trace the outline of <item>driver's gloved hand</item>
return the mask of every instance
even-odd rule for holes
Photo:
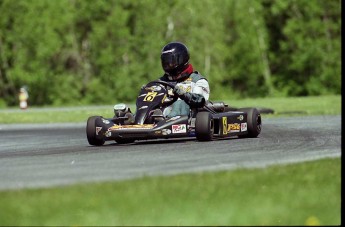
[[[178,86],[175,86],[173,91],[179,98],[183,100],[192,108],[197,108],[202,107],[205,103],[206,100],[205,99],[202,95],[194,93],[187,92],[182,88]]]
[[[179,86],[175,86],[173,92],[179,96],[181,99],[181,95],[182,96],[186,94],[186,91],[182,88]]]

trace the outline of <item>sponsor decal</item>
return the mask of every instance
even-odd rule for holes
[[[162,129],[162,135],[166,135],[171,134],[171,130],[169,129]]]
[[[145,97],[143,101],[152,102],[157,94],[157,92],[148,92]]]
[[[111,137],[111,133],[112,132],[108,131],[106,132],[105,133],[106,138],[107,137]]]
[[[181,124],[177,125],[172,125],[172,133],[186,133],[187,131],[186,124]]]
[[[162,88],[160,86],[154,85],[150,87],[146,87],[145,90],[154,91],[160,91]]]
[[[242,132],[247,131],[247,123],[241,123],[241,130]]]
[[[160,130],[156,131],[155,130],[155,134],[162,134],[162,131]]]
[[[240,132],[241,126],[239,123],[236,123],[232,124],[228,124],[228,126],[227,131],[230,132]]]
[[[139,108],[139,110],[148,108],[148,106],[143,106]]]
[[[165,94],[162,100],[162,103],[165,103],[163,102],[167,100],[167,95]]]
[[[227,117],[222,117],[223,127],[223,135],[226,135],[228,133],[227,126],[228,125],[227,122]]]
[[[244,118],[243,115],[241,115],[237,117],[238,120],[243,121]]]
[[[96,127],[96,135],[99,135],[99,133],[102,129],[102,127]]]

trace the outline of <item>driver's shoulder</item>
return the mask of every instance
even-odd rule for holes
[[[194,71],[190,76],[189,78],[195,83],[200,80],[206,80],[206,81],[208,80],[197,71]]]

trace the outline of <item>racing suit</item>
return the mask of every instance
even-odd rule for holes
[[[185,79],[181,81],[176,82],[176,85],[174,91],[178,96],[178,100],[171,105],[165,108],[163,112],[163,116],[170,118],[179,115],[188,115],[191,108],[197,108],[202,107],[209,98],[210,90],[208,81],[196,71],[194,71]],[[168,81],[171,82],[165,74],[160,79],[164,81]]]

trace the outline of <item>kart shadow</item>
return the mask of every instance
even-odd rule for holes
[[[176,143],[182,143],[190,141],[197,141],[196,138],[171,138],[167,139],[160,139],[142,140],[138,140],[132,143],[120,144],[114,142],[107,144],[102,145],[104,146],[129,146],[146,145],[159,144]]]
[[[195,137],[181,138],[176,138],[160,139],[140,140],[138,140],[132,143],[120,144],[116,143],[115,141],[107,144],[102,145],[105,146],[129,146],[146,145],[161,144],[180,143],[190,142],[193,141],[197,143],[204,143],[217,141],[226,140],[233,140],[244,139],[242,138],[238,138],[237,136],[235,137],[219,138],[215,138],[211,141],[198,141]]]

